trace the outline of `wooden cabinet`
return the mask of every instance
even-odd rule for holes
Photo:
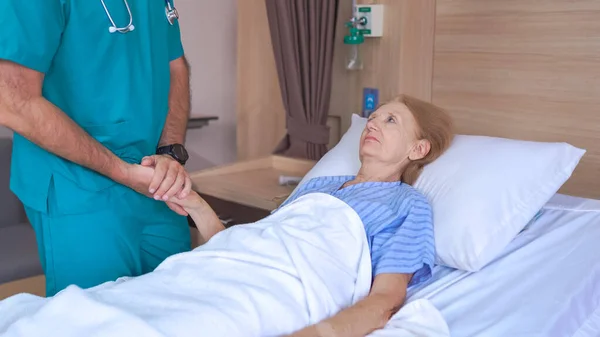
[[[210,205],[226,227],[229,227],[235,225],[255,222],[269,215],[270,211],[264,209],[253,207],[218,198],[205,194],[200,194]]]
[[[296,186],[283,186],[279,184],[280,176],[302,177],[315,165],[314,161],[290,158],[272,155],[259,159],[244,161],[200,171],[191,174],[194,190],[200,194],[211,206],[227,227],[234,225],[254,222],[268,216],[293,190]],[[190,218],[190,225],[195,226]]]

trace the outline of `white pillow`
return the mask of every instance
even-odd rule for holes
[[[414,186],[430,200],[434,215],[434,228],[436,245],[437,263],[458,269],[470,271],[478,271],[497,256],[526,225],[567,180],[586,151],[564,143],[551,143],[524,141],[482,136],[457,135],[449,149],[438,159],[426,167]],[[300,184],[316,176],[355,175],[360,167],[358,152],[361,133],[366,124],[366,119],[353,114],[351,126],[337,145],[324,156],[303,179]]]
[[[363,131],[366,126],[367,119],[353,113],[350,127],[342,137],[338,143],[324,155],[302,179],[298,185],[299,186],[305,182],[315,177],[324,176],[355,175],[360,168],[361,164],[359,157],[359,152],[360,138]]]

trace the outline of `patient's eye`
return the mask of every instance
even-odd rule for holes
[[[387,120],[385,121],[388,123],[395,123],[396,121],[395,117],[393,116],[388,116]]]

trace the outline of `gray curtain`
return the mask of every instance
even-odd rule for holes
[[[326,125],[331,91],[333,56],[338,0],[265,0],[272,42],[282,97],[286,115],[287,134],[274,151],[280,155],[318,160],[326,153],[329,140],[329,129]]]

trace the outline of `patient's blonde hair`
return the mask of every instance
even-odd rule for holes
[[[382,104],[383,105],[391,103],[402,103],[409,109],[416,121],[418,126],[417,135],[417,139],[422,140],[427,140],[430,144],[431,148],[427,155],[423,158],[418,160],[412,161],[406,166],[404,171],[401,176],[401,181],[410,185],[414,184],[425,166],[432,162],[444,153],[451,144],[453,137],[453,124],[450,115],[443,109],[433,104],[429,103],[408,95],[401,94]]]

